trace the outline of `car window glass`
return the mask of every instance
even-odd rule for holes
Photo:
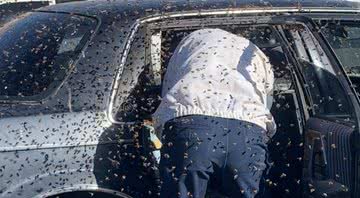
[[[346,73],[349,77],[357,93],[360,94],[360,32],[360,24],[356,22],[336,21],[320,21],[319,23],[321,26],[321,31],[332,48],[344,69]]]
[[[308,30],[304,27],[300,25],[294,26],[286,26],[287,36],[290,40],[297,54],[297,57],[300,63],[301,70],[306,82],[305,87],[309,90],[312,101],[312,108],[317,115],[334,117],[348,119],[351,117],[352,113],[350,105],[343,88],[329,61],[320,47],[318,43]]]
[[[1,81],[0,92],[0,99],[5,100],[39,100],[45,97],[59,85],[65,77],[71,65],[77,58],[85,43],[89,38],[96,25],[96,21],[89,18],[73,15],[46,13],[38,13],[36,12],[27,14],[0,27],[0,77]]]
[[[149,118],[157,106],[158,98],[158,90],[159,86],[154,85],[153,77],[150,72],[150,67],[146,62],[150,57],[146,57],[146,51],[149,51],[148,37],[143,26],[137,33],[130,46],[128,55],[126,58],[126,62],[122,71],[120,80],[118,81],[119,87],[114,102],[114,106],[112,110],[112,113],[118,121],[125,122],[134,122],[145,118]]]

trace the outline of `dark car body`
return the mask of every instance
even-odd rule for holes
[[[281,114],[277,118],[279,131],[269,146],[275,166],[269,174],[268,185],[272,194],[277,197],[360,197],[360,170],[359,101],[353,86],[354,82],[346,74],[336,54],[319,30],[319,22],[329,20],[359,21],[360,3],[348,1],[290,1],[286,0],[262,1],[211,0],[207,1],[140,1],[119,1],[89,1],[68,3],[50,6],[36,10],[19,20],[25,20],[29,17],[37,17],[57,15],[57,21],[67,17],[71,20],[91,21],[85,37],[77,44],[82,46],[72,51],[74,55],[65,70],[56,71],[63,74],[59,79],[55,74],[56,84],[45,91],[40,90],[35,98],[23,91],[20,98],[6,89],[0,89],[6,96],[0,98],[0,197],[9,198],[21,197],[80,196],[104,195],[118,197],[157,197],[159,182],[156,163],[150,154],[152,149],[137,115],[143,116],[140,109],[133,112],[135,98],[143,93],[146,103],[154,105],[157,101],[146,101],[159,91],[159,83],[153,83],[151,87],[139,80],[141,71],[150,65],[153,70],[162,65],[156,62],[159,48],[155,45],[166,45],[172,50],[176,44],[155,44],[162,32],[186,32],[203,27],[229,27],[268,26],[275,32],[290,63],[291,86],[279,83],[280,94],[276,97],[277,103],[272,112]],[[332,114],[331,105],[317,111],[316,97],[312,97],[311,83],[305,76],[316,72],[298,68],[306,64],[308,68],[321,63],[323,71],[320,76],[328,76],[325,81],[335,83],[328,85],[345,98],[347,104],[340,107],[333,112],[351,112],[345,115]],[[288,31],[287,26],[298,25],[305,31]],[[135,86],[147,87],[147,90],[131,93]],[[24,83],[18,80],[14,89]],[[130,97],[133,102],[123,102]],[[303,48],[297,42],[305,43]],[[299,56],[302,50],[305,58]],[[292,35],[293,41],[286,40]],[[6,59],[3,52],[0,57]],[[151,75],[157,81],[156,74]],[[6,55],[11,57],[15,52]],[[295,35],[302,39],[296,40]]]

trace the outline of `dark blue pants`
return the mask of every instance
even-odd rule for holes
[[[264,171],[267,167],[266,161],[267,151],[267,143],[266,131],[257,125],[247,122],[232,119],[204,116],[187,116],[174,119],[166,123],[163,134],[163,144],[160,168],[162,182],[161,193],[161,198],[204,198],[206,193],[207,187],[210,177],[217,177],[221,184],[220,188],[232,198],[253,197],[259,192],[259,186]]]

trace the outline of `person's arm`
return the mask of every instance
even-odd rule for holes
[[[270,111],[272,107],[273,103],[274,85],[275,80],[274,75],[272,64],[270,62],[268,58],[265,54],[261,53],[261,57],[263,61],[263,65],[265,76],[265,83],[266,101],[265,99],[266,104],[265,104],[267,109]],[[276,132],[277,128],[275,121],[271,114],[269,114],[267,125],[267,130],[270,134],[274,134]]]
[[[275,82],[274,76],[273,69],[268,57],[264,54],[261,51],[259,54],[263,66],[263,70],[265,79],[265,86],[266,100],[263,100],[267,103],[265,103],[266,107],[270,110],[273,104],[273,100],[274,84],[274,80]]]

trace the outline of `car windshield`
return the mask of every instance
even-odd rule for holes
[[[22,16],[15,20],[5,24],[0,29],[0,77],[1,81],[0,92],[0,99],[5,100],[13,99],[18,100],[32,100],[32,99],[48,93],[60,84],[65,77],[70,67],[80,52],[90,35],[96,24],[95,20],[80,16],[54,13],[34,12]]]
[[[358,94],[360,94],[360,24],[351,22],[347,22],[331,21],[333,22],[325,21],[321,22],[322,28],[322,32],[335,53],[338,59],[341,63],[345,71],[350,78]]]

